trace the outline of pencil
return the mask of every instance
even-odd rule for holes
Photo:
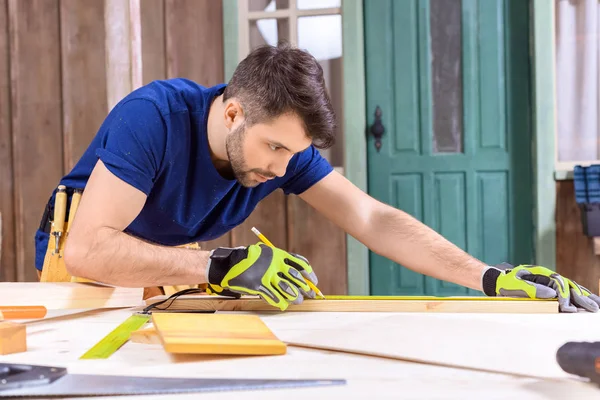
[[[268,246],[272,247],[276,247],[257,229],[258,228],[252,227],[251,229],[254,234],[264,243]],[[322,293],[310,280],[306,279],[305,280],[311,289],[315,291],[316,295],[322,298],[326,298],[325,297]]]

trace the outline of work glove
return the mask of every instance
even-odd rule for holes
[[[211,251],[207,268],[207,276],[208,284],[213,286],[217,293],[221,290],[242,294],[257,295],[271,305],[278,308],[282,311],[286,310],[290,304],[300,304],[305,297],[314,298],[316,294],[309,286],[305,280],[309,280],[316,285],[318,280],[311,266],[305,258],[297,254],[287,252],[278,248],[268,246],[261,242],[247,247],[237,247],[233,248],[221,247]]]
[[[496,266],[489,266],[484,272],[482,278],[482,285],[484,293],[488,296],[517,297],[523,297],[543,299],[558,298],[559,312],[577,312],[579,308],[592,312],[597,312],[600,307],[600,297],[592,293],[587,289],[547,268],[541,266],[527,265],[521,265],[514,267],[509,264],[505,263]]]

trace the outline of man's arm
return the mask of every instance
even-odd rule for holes
[[[146,200],[145,194],[112,174],[99,159],[92,173],[84,191],[66,243],[65,254],[65,263],[67,270],[71,275],[120,286],[143,287],[199,283],[206,283],[205,269],[208,261],[209,251],[166,247],[150,244],[126,234],[122,231],[134,220],[141,210]]]
[[[468,254],[450,242],[435,231],[406,213],[376,200],[358,188],[335,170],[299,196],[314,208],[376,253],[419,273],[481,291],[481,276],[486,265]]]

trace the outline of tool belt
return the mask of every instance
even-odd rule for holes
[[[40,223],[39,230],[49,234],[48,244],[42,270],[40,277],[40,281],[45,282],[90,282],[89,280],[77,277],[73,277],[67,272],[64,261],[64,250],[69,233],[70,227],[76,214],[83,189],[69,188],[61,185],[47,203]],[[145,288],[144,295],[144,299],[158,295],[166,294],[169,295],[182,290],[190,288],[206,288],[206,284],[193,284],[191,285],[185,285],[154,287]],[[175,247],[200,249],[199,243],[190,243]],[[64,220],[62,224],[55,220],[55,214],[64,215]],[[61,234],[57,239],[55,232],[57,225]],[[57,194],[61,193],[60,200]],[[59,211],[55,207],[60,207]]]
[[[47,202],[41,219],[40,224],[38,229],[42,232],[49,234],[51,231],[52,223],[54,220],[54,210],[55,206],[54,201],[54,195]],[[65,223],[68,222],[67,220],[72,202],[72,196],[76,191],[80,193],[84,190],[80,189],[77,189],[66,187],[67,199],[65,214]]]

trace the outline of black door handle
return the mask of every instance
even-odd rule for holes
[[[382,145],[381,139],[385,131],[385,129],[381,119],[382,112],[380,107],[376,106],[374,123],[371,126],[369,132],[375,139],[375,147],[379,153]]]

